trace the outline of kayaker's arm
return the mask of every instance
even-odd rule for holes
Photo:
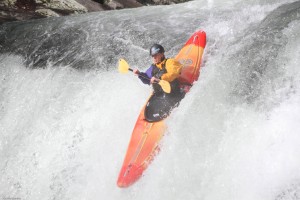
[[[154,67],[150,66],[151,67],[147,69],[146,72],[141,72],[137,69],[134,69],[133,71],[144,84],[146,84],[150,85],[152,76],[152,68]]]

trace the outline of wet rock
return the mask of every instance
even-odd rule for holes
[[[26,20],[47,17],[56,17],[68,15],[84,13],[98,11],[118,9],[140,7],[146,5],[164,5],[184,2],[188,0],[0,0],[0,24],[5,22],[21,20]]]
[[[59,17],[60,15],[52,10],[50,9],[42,9],[44,8],[35,10],[35,11],[36,14],[40,14],[41,16],[48,17]]]
[[[76,1],[74,0],[2,0],[0,3],[0,23],[9,21],[24,20],[54,16],[60,16],[73,14],[84,13],[88,12],[88,9]]]
[[[82,5],[86,8],[87,8],[88,12],[101,11],[109,9],[104,5],[98,2],[96,2],[92,0],[75,0]]]

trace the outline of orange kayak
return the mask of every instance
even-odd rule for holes
[[[128,187],[137,181],[141,176],[154,157],[159,151],[159,143],[164,134],[167,127],[166,126],[164,120],[155,121],[147,120],[147,112],[145,112],[146,107],[148,106],[151,99],[155,99],[153,95],[151,95],[146,104],[141,111],[138,118],[133,131],[122,167],[116,184],[120,187]],[[195,32],[186,43],[175,58],[183,65],[182,73],[179,78],[180,84],[185,93],[188,92],[194,81],[198,79],[200,72],[200,67],[202,56],[206,43],[206,33],[203,31]],[[168,111],[166,115],[170,115]],[[159,99],[155,101],[161,101]],[[177,101],[180,101],[183,97],[182,98]]]

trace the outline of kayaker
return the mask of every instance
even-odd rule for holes
[[[153,60],[153,64],[145,71],[147,72],[141,72],[137,69],[134,69],[133,72],[138,75],[139,79],[145,84],[152,84],[154,91],[155,94],[159,94],[163,92],[163,91],[160,85],[158,84],[159,80],[164,80],[169,82],[171,86],[171,94],[178,94],[180,91],[178,77],[179,77],[181,72],[182,66],[178,61],[173,58],[166,58],[164,53],[165,53],[164,47],[159,44],[154,44],[150,49],[150,56],[152,56]],[[144,77],[148,77],[150,79],[148,79]]]

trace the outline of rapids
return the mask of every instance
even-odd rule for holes
[[[34,200],[48,199],[65,200],[102,199],[121,200],[162,200],[197,200],[277,200],[300,199],[300,29],[300,1],[286,0],[251,0],[247,1],[199,0],[182,4],[90,13],[82,15],[8,23],[0,25],[0,199],[12,198]],[[200,29],[207,33],[207,43],[204,54],[200,77],[191,90],[167,120],[168,131],[162,140],[160,153],[137,183],[126,189],[117,188],[116,182],[136,119],[151,90],[131,74],[125,75],[119,74],[116,67],[119,58],[125,58],[132,67],[144,70],[152,63],[147,50],[154,43],[161,43],[165,48],[167,57],[174,57],[193,32]]]

